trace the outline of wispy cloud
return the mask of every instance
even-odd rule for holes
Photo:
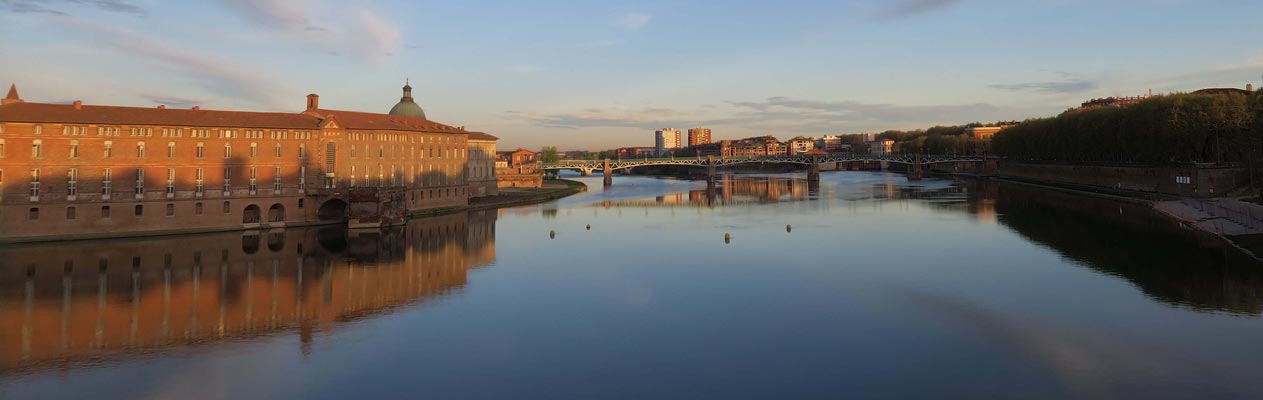
[[[623,16],[616,20],[614,24],[615,26],[627,29],[639,29],[648,25],[652,21],[652,16],[648,14],[638,13],[632,13]]]
[[[885,8],[878,12],[878,17],[884,19],[898,19],[915,16],[928,13],[932,11],[948,7],[961,2],[961,0],[888,0],[885,4]]]
[[[992,88],[1014,92],[1028,91],[1032,92],[1050,94],[1066,94],[1077,93],[1096,89],[1100,86],[1099,82],[1081,77],[1075,74],[1064,72],[1056,72],[1064,79],[1055,81],[1048,81],[1028,82],[1005,84],[993,84],[988,86]]]
[[[584,48],[601,48],[614,46],[619,44],[620,41],[612,39],[600,39],[586,42],[580,44],[579,47]]]
[[[207,103],[207,99],[196,99],[167,95],[147,93],[143,93],[138,96],[144,99],[152,102],[155,104],[163,105],[174,108],[189,108]]]
[[[142,59],[192,82],[206,91],[231,99],[244,101],[251,104],[276,109],[285,107],[276,95],[283,92],[271,77],[245,65],[196,52],[187,47],[168,42],[124,28],[70,18],[59,18],[62,26],[83,31],[86,35],[107,48],[122,53],[122,57]]]
[[[38,13],[56,15],[68,15],[59,5],[69,6],[82,5],[92,5],[102,10],[112,12],[131,14],[142,16],[146,14],[145,10],[134,4],[119,0],[42,0],[38,1],[32,0],[0,0],[0,9],[17,13]]]
[[[544,114],[540,115],[526,112],[516,111],[506,113],[502,116],[507,119],[524,120],[534,125],[543,127],[569,129],[600,127],[620,127],[644,129],[653,129],[664,126],[684,126],[694,122],[684,118],[688,113],[680,111],[662,108],[649,108],[637,110],[630,110],[620,107],[591,107],[580,111]]]
[[[287,33],[294,40],[323,49],[325,54],[351,54],[376,62],[395,55],[401,46],[401,35],[399,27],[380,14],[364,7],[354,7],[344,10],[342,3],[335,3],[322,8],[321,4],[300,0],[216,0],[223,6],[242,18],[259,26]],[[314,12],[322,9],[339,16],[337,24],[323,24]]]
[[[543,67],[535,65],[529,64],[515,64],[503,67],[505,71],[515,73],[532,73],[542,71]]]

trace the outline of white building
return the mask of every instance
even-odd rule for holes
[[[672,128],[664,128],[655,132],[655,151],[658,156],[663,156],[673,151],[682,147],[682,134],[680,130]]]
[[[834,135],[824,135],[823,137],[815,139],[817,148],[827,152],[836,152],[842,150],[842,141],[840,136]]]

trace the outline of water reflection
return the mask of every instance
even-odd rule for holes
[[[1091,197],[1019,186],[972,182],[974,187],[984,191],[978,200],[986,200],[994,191],[995,207],[1001,223],[1033,242],[1047,246],[1069,259],[1098,271],[1127,279],[1149,296],[1163,302],[1193,309],[1257,315],[1263,314],[1263,271],[1257,263],[1212,237],[1182,228],[1144,206]]]
[[[349,232],[341,228],[299,229],[261,233],[236,233],[6,247],[0,250],[0,375],[55,366],[65,369],[87,362],[100,362],[125,353],[137,353],[174,346],[261,335],[297,328],[304,352],[310,351],[313,332],[334,330],[338,324],[457,290],[466,284],[467,270],[495,262],[495,212],[486,211],[414,220],[404,227],[371,233]]]

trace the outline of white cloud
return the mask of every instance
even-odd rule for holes
[[[330,54],[349,54],[374,62],[379,62],[396,54],[401,46],[401,35],[399,27],[382,15],[364,7],[352,7],[346,10],[341,3],[318,3],[299,0],[216,0],[222,5],[242,18],[266,29],[278,30],[286,34],[293,40],[301,42]],[[339,21],[336,23],[323,23],[319,21]]]
[[[284,109],[286,104],[276,96],[284,91],[273,78],[261,73],[262,69],[254,68],[218,57],[200,53],[187,47],[145,35],[129,29],[66,17],[62,17],[60,26],[80,30],[88,37],[100,42],[103,46],[125,54],[119,59],[136,58],[143,59],[194,83],[203,89],[223,97],[273,109]],[[143,93],[142,97],[153,97],[153,93]]]
[[[615,22],[615,26],[628,29],[639,29],[644,27],[650,23],[652,16],[647,14],[639,13],[632,13],[623,16]]]

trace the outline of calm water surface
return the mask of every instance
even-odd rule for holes
[[[415,220],[405,228],[370,234],[330,229],[299,229],[259,234],[227,234],[4,247],[0,249],[0,398],[768,398],[875,397],[1138,398],[1239,398],[1263,395],[1263,268],[1135,206],[1041,190],[971,181],[929,180],[911,185],[897,174],[827,172],[818,188],[793,174],[725,179],[712,191],[703,182],[621,177],[605,192],[598,178],[587,180],[592,192],[545,205]]]

